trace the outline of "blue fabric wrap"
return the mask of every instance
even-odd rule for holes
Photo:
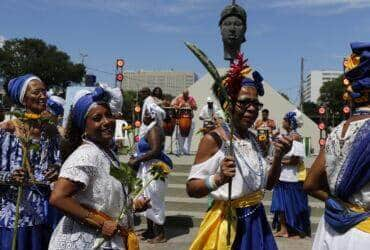
[[[138,149],[138,154],[139,156],[144,154],[151,149],[150,146],[145,137],[142,137],[139,142],[137,147]],[[171,159],[163,152],[163,148],[160,154],[156,159],[160,160],[167,164],[172,170],[173,168],[173,163]]]
[[[360,55],[360,62],[358,66],[349,71],[345,73],[345,77],[352,82],[370,76],[370,51],[362,51]]]
[[[101,101],[107,96],[106,93],[103,88],[99,87],[97,87],[93,92],[81,97],[76,103],[73,108],[72,114],[72,118],[73,122],[79,129],[83,131],[85,128],[86,115],[91,105],[96,102]]]
[[[259,204],[258,207],[254,206],[245,208],[237,208],[236,213],[238,218],[237,225],[236,236],[232,248],[234,250],[243,250],[247,249],[260,250],[274,250],[278,249],[274,238],[272,234],[271,229],[267,220],[263,204]],[[250,215],[246,215],[249,213],[256,208],[256,211]]]
[[[49,241],[52,231],[44,225],[36,225],[38,226],[24,227],[19,227],[18,229],[17,250],[47,250],[48,248]],[[13,229],[8,228],[4,228],[0,227],[0,241],[1,245],[0,250],[11,250],[13,234]]]
[[[15,103],[19,105],[23,105],[20,101],[20,97],[21,91],[27,79],[35,76],[32,74],[25,74],[27,75],[20,76],[16,78],[11,79],[8,84],[8,89],[9,95],[12,101]]]
[[[49,109],[53,115],[58,116],[59,116],[63,115],[64,111],[64,109],[63,105],[60,105],[62,104],[56,102],[51,99],[48,99],[47,101],[47,105]]]
[[[295,130],[296,130],[298,126],[296,118],[296,113],[294,112],[288,112],[284,117],[284,119],[288,120],[292,129]]]
[[[363,125],[358,132],[355,139],[350,152],[347,157],[339,174],[341,177],[336,183],[334,195],[343,201],[347,201],[350,196],[359,191],[370,181],[370,119],[363,124]],[[325,221],[335,230],[340,233],[344,233],[345,232],[360,222],[368,217],[370,213],[358,213],[350,211],[338,200],[333,198],[327,199],[325,210]]]
[[[339,201],[333,198],[328,198],[325,203],[325,214],[324,212],[325,222],[328,223],[337,233],[344,233],[360,222],[368,217],[370,213],[359,213],[353,212],[348,209]]]
[[[258,71],[254,71],[252,75],[253,77],[253,79],[249,78],[244,78],[242,81],[241,86],[251,86],[256,88],[257,89],[257,93],[259,96],[263,96],[264,94],[264,88],[262,83],[263,79],[263,78]]]
[[[294,233],[304,234],[309,237],[311,233],[310,226],[310,210],[308,206],[308,199],[307,195],[303,190],[303,182],[287,182],[279,181],[277,185],[276,184],[273,191],[271,207],[270,211],[274,214],[272,226],[275,229],[280,226],[279,221],[279,213],[284,213],[285,218],[288,226],[288,230]]]
[[[370,51],[370,43],[368,42],[352,42],[350,45],[353,52],[353,53],[360,54],[364,51]]]

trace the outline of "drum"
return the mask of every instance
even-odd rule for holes
[[[167,136],[172,136],[173,133],[176,125],[176,116],[175,109],[170,107],[165,107],[163,108],[166,114],[165,118],[163,121],[163,129],[166,137]]]
[[[189,135],[192,123],[192,109],[190,108],[180,108],[179,113],[179,117],[180,117],[178,122],[180,133],[182,137],[186,137]]]

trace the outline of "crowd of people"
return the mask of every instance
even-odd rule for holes
[[[165,151],[165,137],[175,135],[176,155],[189,155],[195,126],[194,115],[198,108],[195,98],[186,90],[172,100],[165,99],[161,88],[144,88],[137,94],[142,104],[140,133],[135,152],[126,164],[146,186],[142,195],[134,199],[129,186],[112,175],[112,169],[121,167],[114,140],[115,122],[123,108],[121,90],[99,85],[93,90],[81,90],[74,97],[66,128],[62,128],[59,121],[63,115],[64,100],[47,91],[47,85],[37,76],[29,74],[13,78],[4,87],[9,98],[22,111],[15,114],[16,118],[0,123],[0,242],[2,250],[15,249],[25,250],[52,249],[139,249],[139,239],[134,230],[134,214],[141,215],[147,219],[147,228],[139,238],[153,244],[166,242],[165,227],[165,197],[168,181],[165,177],[151,180],[152,166],[161,162],[171,169],[175,166]],[[351,43],[353,53],[345,62],[345,91],[351,97],[354,115],[334,128],[308,174],[304,164],[305,150],[299,130],[303,125],[303,114],[298,110],[289,111],[282,119],[283,134],[269,117],[269,110],[264,109],[259,97],[264,95],[263,77],[245,65],[225,79],[232,81],[237,79],[239,86],[230,98],[231,104],[218,106],[218,101],[208,97],[199,114],[204,130],[186,185],[188,196],[198,198],[208,196],[212,201],[190,249],[278,249],[274,237],[311,237],[308,194],[325,201],[325,211],[314,240],[313,249],[367,249],[370,242],[370,167],[370,43]],[[271,212],[273,216],[272,229],[277,229],[274,235],[268,222],[262,202],[266,190],[272,190]],[[175,121],[172,133],[166,134],[163,123]],[[263,118],[257,120],[260,110]]]

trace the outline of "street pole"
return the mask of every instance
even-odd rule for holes
[[[303,97],[304,83],[304,59],[305,58],[301,57],[301,64],[300,81],[300,108],[301,112],[305,112],[303,110],[303,103],[304,95]]]

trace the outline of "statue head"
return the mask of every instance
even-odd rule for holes
[[[242,7],[238,5],[233,3],[233,4],[226,6],[221,13],[221,17],[219,23],[222,38],[224,46],[224,60],[233,60],[236,56],[240,49],[242,43],[245,42],[245,33],[247,29],[247,22],[246,20],[247,16],[246,12]]]

